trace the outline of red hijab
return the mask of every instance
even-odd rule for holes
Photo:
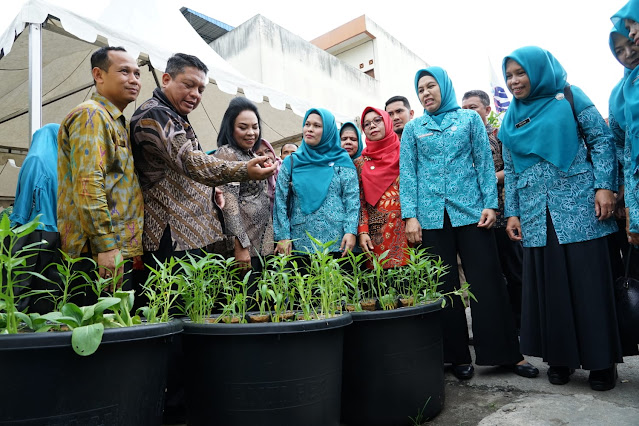
[[[399,167],[400,139],[394,131],[390,116],[386,111],[371,107],[366,107],[361,115],[362,119],[362,128],[364,118],[368,112],[373,111],[381,115],[384,123],[385,131],[385,135],[381,140],[375,141],[371,141],[366,136],[366,146],[362,152],[362,157],[366,157],[361,173],[362,184],[366,201],[374,207],[381,197],[399,176]]]

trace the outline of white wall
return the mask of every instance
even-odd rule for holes
[[[289,94],[308,100],[313,106],[327,108],[335,114],[339,121],[352,120],[359,116],[367,105],[383,107],[386,100],[392,96],[402,95],[408,98],[414,110],[421,111],[413,86],[413,79],[417,70],[428,65],[367,17],[367,30],[374,35],[375,39],[339,54],[339,58],[331,55],[260,15],[255,16],[210,44],[215,51],[233,66],[248,77]],[[359,62],[366,61],[364,71],[368,70],[368,56],[374,57],[375,78],[370,77],[358,69]]]
[[[277,25],[260,15],[256,15],[248,21],[211,43],[211,47],[234,67],[247,76],[289,94],[308,100],[313,106],[327,108],[335,114],[339,121],[352,120],[359,115],[365,106],[378,104],[381,100],[379,82],[285,29]]]

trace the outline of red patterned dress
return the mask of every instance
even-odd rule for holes
[[[374,246],[373,253],[378,256],[390,249],[384,268],[389,268],[406,265],[408,258],[407,250],[409,246],[405,233],[405,224],[402,219],[399,196],[399,177],[388,187],[375,206],[368,203],[365,198],[361,177],[362,168],[367,166],[368,157],[361,156],[354,161],[360,182],[360,200],[361,204],[359,222],[358,233],[368,233]],[[371,262],[367,262],[367,267],[372,268]]]

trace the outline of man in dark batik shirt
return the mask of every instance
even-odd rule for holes
[[[213,205],[213,191],[215,186],[231,182],[266,179],[274,173],[276,166],[262,167],[268,157],[259,157],[246,162],[224,161],[206,153],[202,150],[196,134],[187,117],[199,104],[207,81],[207,66],[194,56],[178,53],[169,59],[166,70],[162,77],[162,89],[155,89],[153,96],[139,107],[131,119],[131,134],[135,164],[144,198],[144,220],[143,247],[146,255],[150,253],[159,254],[158,259],[180,254],[186,251],[200,250],[223,239],[222,229]]]
[[[232,182],[266,179],[275,172],[276,166],[265,167],[266,157],[258,157],[246,162],[232,162],[219,159],[204,152],[187,117],[199,104],[207,81],[207,66],[194,56],[179,53],[169,58],[165,72],[162,77],[162,89],[155,89],[152,98],[143,103],[132,116],[130,129],[135,166],[139,178],[144,200],[144,228],[142,240],[145,264],[155,266],[154,255],[161,263],[170,257],[182,257],[187,252],[200,255],[209,246],[223,239],[222,228],[213,203],[214,186]],[[164,412],[164,423],[185,423],[185,407],[183,396],[181,347],[177,343],[172,354],[171,367],[168,376]]]

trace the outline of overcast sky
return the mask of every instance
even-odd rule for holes
[[[527,45],[537,45],[551,51],[567,70],[569,82],[582,88],[593,101],[604,117],[608,116],[608,100],[610,92],[623,73],[622,67],[614,58],[608,46],[608,40],[611,27],[610,16],[625,4],[626,0],[484,0],[359,1],[351,2],[342,0],[302,1],[254,0],[230,1],[200,0],[156,0],[158,7],[185,6],[235,27],[257,14],[261,14],[272,21],[307,40],[317,37],[355,18],[365,14],[429,64],[441,66],[448,71],[459,99],[466,90],[477,89],[490,90],[489,57],[497,74],[501,76],[501,64],[503,57],[517,48]],[[14,17],[23,0],[0,0],[0,25]],[[63,0],[65,5],[81,2],[86,5],[86,0]],[[93,3],[96,8],[106,8],[107,2]]]
[[[551,51],[567,70],[569,82],[582,88],[593,101],[604,117],[608,116],[608,100],[610,92],[623,74],[622,67],[614,58],[607,44],[612,25],[609,18],[625,4],[627,0],[518,0],[364,1],[324,0],[318,2],[308,1],[244,0],[237,2],[202,0],[170,0],[235,27],[259,13],[272,21],[307,40],[317,37],[361,15],[365,14],[429,64],[441,66],[448,71],[460,100],[465,91],[477,88],[490,91],[489,58],[500,77],[502,58],[517,48],[528,45],[537,45]]]

